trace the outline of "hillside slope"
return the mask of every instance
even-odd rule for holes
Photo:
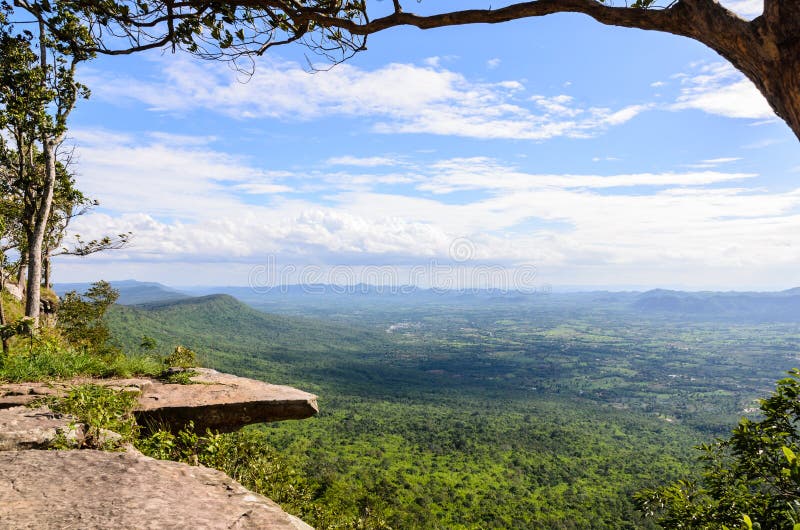
[[[143,335],[153,337],[158,343],[157,352],[166,353],[179,344],[194,349],[205,364],[220,369],[267,379],[274,383],[299,384],[297,380],[314,385],[314,373],[325,368],[337,358],[337,363],[357,362],[361,358],[378,356],[392,347],[384,336],[374,331],[351,326],[337,325],[310,318],[277,316],[260,312],[227,295],[210,295],[174,301],[149,303],[136,306],[114,306],[107,316],[107,320],[118,343],[128,351],[137,351]]]

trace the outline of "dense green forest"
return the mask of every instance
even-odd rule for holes
[[[264,435],[292,465],[297,487],[303,487],[309,502],[288,506],[319,528],[351,527],[438,528],[652,528],[635,512],[631,498],[635,491],[693,474],[694,445],[726,433],[797,359],[799,329],[791,324],[697,322],[673,316],[641,316],[608,303],[580,304],[531,298],[482,301],[436,299],[389,304],[384,299],[315,299],[312,304],[288,303],[282,316],[260,312],[228,296],[219,295],[111,309],[108,319],[117,341],[128,351],[136,351],[144,334],[153,337],[164,353],[179,343],[196,350],[207,366],[309,390],[320,395],[321,413],[314,419],[261,426]]]

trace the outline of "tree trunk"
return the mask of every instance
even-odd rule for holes
[[[43,287],[50,289],[51,287],[51,261],[49,256],[45,256],[43,259]]]
[[[5,253],[0,254],[0,326],[5,326],[7,323],[4,310],[3,296],[3,292],[5,289]],[[9,342],[4,333],[2,339],[2,348],[3,358],[0,358],[0,366],[2,366],[3,360],[8,353],[9,349]]]
[[[38,202],[33,232],[27,254],[27,283],[25,312],[26,316],[33,318],[37,326],[40,312],[40,300],[42,279],[43,249],[43,243],[52,205],[56,180],[56,156],[55,152],[57,143],[51,139],[45,139],[42,144],[45,166],[45,181],[41,196]]]

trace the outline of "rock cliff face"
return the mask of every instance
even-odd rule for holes
[[[64,393],[71,386],[88,383],[101,384],[138,394],[138,404],[135,413],[140,424],[163,426],[178,430],[191,420],[198,430],[233,431],[247,424],[309,417],[317,412],[316,396],[290,387],[274,385],[204,369],[198,369],[191,385],[169,384],[151,379],[74,380],[69,382],[12,384],[0,385],[0,528],[60,529],[65,528],[97,528],[162,529],[172,528],[314,530],[300,520],[283,512],[275,503],[246,489],[222,473],[208,468],[152,459],[133,449],[120,453],[89,450],[42,451],[58,434],[79,438],[81,430],[70,417],[54,414],[46,407],[30,408],[26,406],[39,397]]]

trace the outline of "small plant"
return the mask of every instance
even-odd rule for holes
[[[96,447],[107,449],[113,449],[126,442],[133,442],[138,434],[138,429],[133,412],[136,401],[135,394],[123,391],[119,391],[102,386],[89,384],[74,387],[63,397],[48,398],[44,401],[54,412],[73,415],[85,429],[85,435],[81,446]],[[122,437],[110,442],[104,441],[103,430],[113,431]]]
[[[232,433],[222,434],[208,430],[202,435],[195,432],[190,423],[186,428],[177,433],[161,430],[135,442],[137,448],[145,454],[154,458],[174,460],[195,465],[202,465],[222,471],[249,489],[265,495],[293,510],[310,505],[313,497],[313,488],[296,470],[298,466],[284,457],[271,445],[263,432],[251,428]]]
[[[164,371],[159,377],[160,380],[169,384],[179,384],[183,385],[200,384],[197,382],[192,380],[192,377],[199,375],[197,371],[188,369],[179,369],[171,368]]]
[[[28,336],[32,334],[34,327],[34,320],[29,317],[23,317],[0,327],[0,337],[5,340],[15,336]]]

